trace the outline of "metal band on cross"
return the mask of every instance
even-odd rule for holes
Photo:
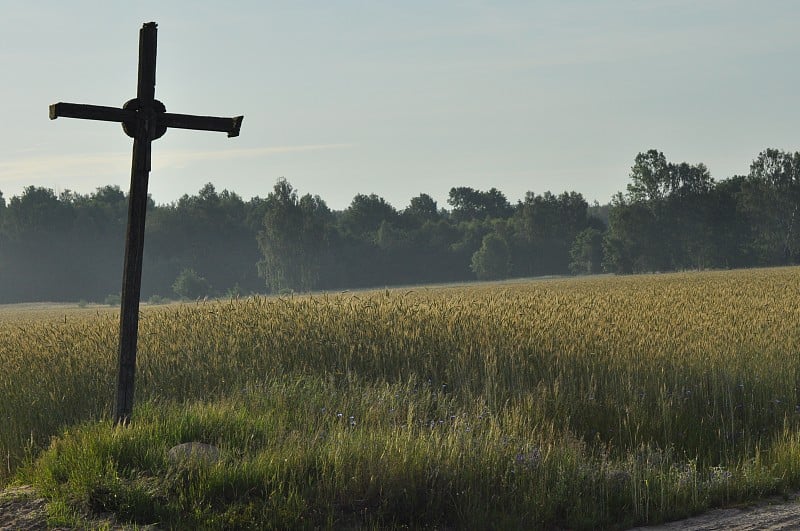
[[[140,31],[137,96],[120,108],[59,102],[49,107],[50,120],[63,117],[117,122],[121,123],[126,134],[133,138],[133,149],[123,276],[121,297],[120,333],[116,402],[113,414],[115,424],[126,424],[130,421],[133,407],[139,310],[148,184],[151,155],[151,142],[161,137],[168,128],[175,128],[226,132],[229,137],[238,137],[243,117],[224,118],[167,113],[164,105],[155,98],[157,26],[155,22],[144,23]]]

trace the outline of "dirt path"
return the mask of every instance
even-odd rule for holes
[[[772,498],[758,504],[742,508],[715,509],[694,517],[661,525],[635,528],[629,531],[709,531],[728,530],[747,531],[766,530],[771,531],[800,529],[800,501],[796,494],[789,502],[782,498]]]
[[[33,490],[29,487],[17,487],[8,489],[0,493],[0,530],[31,530],[46,529],[46,520],[45,501],[34,496]]]
[[[47,527],[47,521],[46,500],[37,497],[34,490],[28,486],[8,488],[0,492],[0,531],[37,531],[41,530],[56,531],[71,531],[71,528],[63,527]],[[100,528],[118,531],[125,531],[134,529],[134,527],[116,524],[113,518],[106,518],[98,517],[87,520],[82,528],[96,529]],[[152,526],[139,526],[135,529],[154,531],[158,529]]]

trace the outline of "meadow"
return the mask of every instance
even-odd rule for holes
[[[142,309],[134,418],[130,427],[114,427],[109,419],[115,383],[117,313],[106,309],[0,310],[0,454],[5,458],[0,483],[27,482],[51,499],[52,523],[77,522],[85,511],[111,511],[124,520],[170,528],[526,528],[620,528],[682,517],[707,508],[800,489],[800,268],[615,277],[594,277],[235,300]],[[222,458],[215,464],[174,465],[165,457],[169,447],[190,440],[217,445]]]

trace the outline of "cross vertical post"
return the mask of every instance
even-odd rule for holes
[[[129,101],[121,108],[67,103],[58,103],[51,105],[49,110],[50,118],[66,117],[121,122],[125,132],[133,138],[132,164],[121,297],[120,330],[116,399],[113,415],[115,424],[128,424],[131,418],[134,400],[136,359],[145,227],[149,173],[151,168],[151,143],[162,136],[168,127],[226,132],[230,138],[238,136],[243,117],[224,118],[167,113],[164,105],[155,98],[155,88],[157,25],[154,21],[144,24],[140,31],[137,94],[136,98]]]
[[[155,23],[144,24],[140,32],[137,98],[139,117],[135,126],[132,155],[132,164],[121,296],[120,331],[118,362],[117,393],[114,414],[115,423],[128,423],[132,412],[134,396],[139,313],[148,185],[151,156],[151,145],[155,130],[154,102],[157,32]]]

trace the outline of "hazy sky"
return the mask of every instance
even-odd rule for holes
[[[87,193],[106,183],[129,187],[131,142],[118,124],[69,119],[48,120],[48,105],[59,101],[119,106],[135,96],[139,28],[147,21],[159,23],[156,96],[171,112],[245,117],[240,137],[231,140],[221,133],[171,130],[154,144],[150,191],[158,204],[196,193],[206,181],[249,197],[268,195],[278,177],[285,177],[302,193],[319,194],[333,209],[345,208],[356,193],[376,193],[401,209],[418,193],[429,193],[444,207],[450,187],[499,188],[513,203],[527,192],[578,190],[590,201],[605,202],[625,188],[635,154],[656,147],[672,162],[704,162],[717,180],[748,171],[750,162],[766,147],[800,151],[799,1],[735,0],[369,1],[159,1],[113,2],[65,1],[17,2],[0,0],[0,66],[3,72],[0,141],[0,189],[8,199],[29,185]]]

